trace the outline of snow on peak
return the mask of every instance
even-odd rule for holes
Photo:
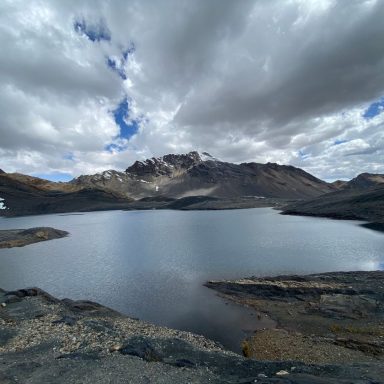
[[[200,155],[201,160],[204,161],[220,161],[214,157],[207,152],[202,152]]]
[[[1,198],[0,199],[0,210],[4,210],[8,208],[6,206],[5,203],[5,199]]]

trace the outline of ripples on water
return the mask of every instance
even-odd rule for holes
[[[250,310],[226,303],[202,285],[207,280],[296,273],[300,274],[347,270],[369,270],[382,269],[384,260],[384,237],[382,233],[360,227],[358,222],[294,216],[283,216],[268,208],[219,211],[114,211],[69,215],[50,215],[5,219],[0,219],[0,228],[26,228],[36,226],[50,226],[71,232],[68,238],[39,243],[22,248],[0,250],[0,286],[5,289],[14,289],[30,286],[38,286],[59,297],[94,300],[131,316],[159,324],[203,334],[222,343],[233,350],[239,350],[239,341],[244,335],[243,330],[251,330],[259,326],[259,321]]]

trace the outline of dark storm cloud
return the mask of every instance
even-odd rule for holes
[[[198,93],[181,108],[176,119],[181,124],[193,125],[200,124],[214,124],[221,122],[242,123],[254,120],[265,120],[278,125],[284,125],[293,119],[304,118],[337,112],[357,103],[367,102],[381,96],[384,88],[384,50],[382,46],[382,38],[384,34],[384,2],[377,2],[370,6],[360,1],[352,2],[337,2],[320,16],[296,27],[292,26],[300,15],[299,4],[291,5],[295,11],[285,25],[277,24],[266,38],[264,53],[267,57],[270,53],[268,73],[263,74],[263,68],[257,63],[247,66],[247,72],[242,72],[234,65],[228,72],[210,96],[210,104]],[[273,19],[274,9],[267,10],[264,6],[254,10],[268,20]],[[255,44],[248,45],[250,54],[258,51],[256,35]],[[248,31],[241,37],[245,39],[254,32],[253,25],[248,25]],[[243,41],[239,40],[234,43],[240,46]],[[273,50],[275,46],[282,46],[280,50]],[[268,22],[264,24],[268,30]]]

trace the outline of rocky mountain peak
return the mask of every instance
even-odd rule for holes
[[[5,173],[1,168],[0,170],[0,174],[5,174]]]
[[[204,161],[214,161],[218,162],[219,160],[207,152],[202,152],[200,155],[201,159]]]
[[[169,176],[173,175],[175,171],[180,170],[187,170],[193,166],[202,162],[203,161],[198,152],[193,151],[186,154],[171,154],[165,155],[161,157],[148,159],[144,161],[137,161],[132,165],[126,169],[126,173],[137,177],[154,176],[152,177],[163,176]]]
[[[355,188],[366,188],[373,187],[379,185],[383,185],[384,183],[384,175],[382,174],[381,174],[362,173],[347,183],[346,187],[354,189]]]

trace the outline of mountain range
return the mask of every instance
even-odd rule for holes
[[[322,200],[324,196],[340,196],[344,193],[355,194],[359,191],[384,187],[384,175],[370,174],[365,173],[348,182],[342,181],[328,183],[319,179],[299,168],[273,163],[261,164],[252,162],[237,164],[221,161],[204,152],[200,154],[195,151],[185,154],[169,154],[161,157],[138,161],[128,167],[124,172],[109,170],[92,175],[82,175],[68,182],[55,182],[17,173],[7,173],[0,171],[0,215],[10,216],[46,213],[117,209],[147,209],[152,208],[205,209],[238,208],[257,206],[284,205],[288,203],[295,203],[297,214],[300,208],[298,201],[305,202]]]

